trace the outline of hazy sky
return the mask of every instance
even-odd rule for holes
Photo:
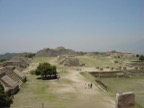
[[[144,53],[144,0],[0,0],[0,53],[11,52],[19,52],[30,51],[35,52],[41,49],[46,48],[55,48],[59,46],[62,46],[76,50],[89,51],[106,51],[115,50],[129,52],[140,53]]]

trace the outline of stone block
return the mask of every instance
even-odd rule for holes
[[[135,94],[131,92],[127,92],[125,93],[117,93],[116,98],[116,107],[114,108],[134,108],[135,104]]]

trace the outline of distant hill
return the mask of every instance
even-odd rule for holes
[[[0,54],[0,59],[10,59],[16,56],[20,56],[22,54],[20,53],[7,53],[3,54]]]
[[[115,51],[105,52],[85,52],[81,51],[77,52],[71,49],[67,49],[63,47],[58,47],[54,49],[49,48],[45,48],[39,51],[35,54],[35,53],[28,52],[16,53],[10,53],[0,54],[0,60],[5,60],[10,59],[14,57],[26,57],[31,58],[35,56],[38,57],[54,57],[62,55],[73,55],[71,56],[82,55],[97,56],[131,56],[134,54],[130,53],[126,53],[118,52],[114,50]]]
[[[40,57],[44,57],[42,56],[47,57],[49,56],[50,57],[55,57],[61,55],[76,55],[77,54],[74,50],[63,48],[65,47],[58,47],[55,49],[45,48],[37,52],[36,56]]]
[[[0,61],[4,61],[10,59],[14,57],[24,57],[31,58],[35,56],[35,53],[25,52],[21,53],[10,53],[0,54]]]

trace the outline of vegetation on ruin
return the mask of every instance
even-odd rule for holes
[[[9,97],[8,96],[4,91],[4,89],[2,85],[0,83],[0,108],[9,107],[12,102],[13,102],[11,98]]]
[[[139,58],[140,61],[144,61],[144,55],[140,55]]]
[[[29,52],[25,52],[21,54],[21,56],[29,58],[32,58],[37,54]]]

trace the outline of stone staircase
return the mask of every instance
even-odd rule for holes
[[[16,83],[20,86],[23,82],[14,71],[8,68],[4,68],[6,69],[3,69],[3,73],[4,72],[16,82],[18,82]]]

